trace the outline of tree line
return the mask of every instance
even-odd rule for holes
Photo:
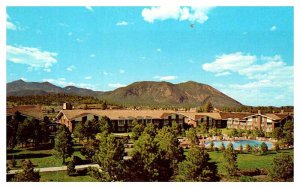
[[[15,146],[19,145],[22,147],[26,146],[25,147],[29,144],[30,144],[35,147],[42,143],[47,143],[49,140],[49,136],[50,132],[48,126],[50,122],[48,118],[46,116],[43,121],[40,121],[36,119],[25,118],[17,111],[9,122],[7,122],[7,133],[6,140],[7,148],[12,150]]]

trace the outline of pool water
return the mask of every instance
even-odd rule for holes
[[[214,145],[214,147],[216,147],[220,148],[222,144],[222,142],[223,142],[226,148],[228,144],[231,143],[233,144],[234,149],[239,149],[239,148],[242,143],[243,148],[245,148],[246,144],[248,144],[252,147],[260,147],[260,146],[263,141],[251,140],[238,140],[240,141],[213,141]],[[274,145],[270,142],[266,142],[265,140],[265,142],[268,147],[268,149],[271,149],[273,146]],[[205,142],[205,146],[207,147],[210,146],[210,142]]]

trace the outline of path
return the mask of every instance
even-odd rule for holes
[[[67,166],[62,166],[58,167],[49,167],[39,168],[35,168],[35,170],[38,170],[40,172],[50,172],[61,171],[65,171],[67,170]],[[100,168],[98,164],[87,164],[83,165],[76,165],[75,169],[81,169],[89,167],[95,167]],[[18,172],[22,170],[11,170],[6,174],[16,174],[14,173]]]

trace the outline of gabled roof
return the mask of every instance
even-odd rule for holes
[[[221,118],[220,114],[216,112],[208,113],[204,113],[188,112],[181,112],[178,114],[181,114],[193,120],[197,120],[202,118],[205,117],[211,117],[211,118],[220,120]]]
[[[291,115],[285,114],[281,114],[275,113],[277,114],[273,114],[267,113],[269,114],[254,114],[246,117],[244,118],[250,117],[257,116],[259,115],[263,117],[266,117],[275,121],[279,121],[284,119],[290,116]]]
[[[42,106],[38,105],[20,105],[22,106],[17,106],[10,108],[8,108],[6,109],[7,115],[14,115],[15,113],[15,112],[19,111],[22,115],[35,118],[41,120],[45,117],[44,116]]]
[[[60,115],[60,114],[64,114],[69,120],[72,120],[79,117],[85,116],[89,114],[99,116],[106,116],[112,120],[123,119],[129,119],[140,118],[142,117],[146,119],[150,118],[155,119],[159,119],[169,114],[169,115],[175,113],[175,111],[159,110],[81,110],[78,109],[74,110],[61,110],[59,114],[57,115],[57,119]]]
[[[253,115],[252,113],[232,112],[220,112],[220,115],[222,119],[226,119],[230,118],[235,119],[235,118],[240,119],[242,119],[248,116]]]

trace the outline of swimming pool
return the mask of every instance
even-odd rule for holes
[[[214,147],[216,147],[221,148],[219,147],[223,144],[221,143],[223,142],[226,148],[228,144],[231,143],[233,144],[234,149],[239,149],[239,148],[242,143],[242,145],[244,149],[247,143],[252,147],[260,147],[260,146],[263,141],[251,140],[240,140],[238,141],[213,141],[214,145]],[[271,149],[273,146],[274,145],[270,142],[265,141],[265,142],[268,147],[268,149]],[[205,142],[205,146],[208,147],[210,144],[210,142]]]

